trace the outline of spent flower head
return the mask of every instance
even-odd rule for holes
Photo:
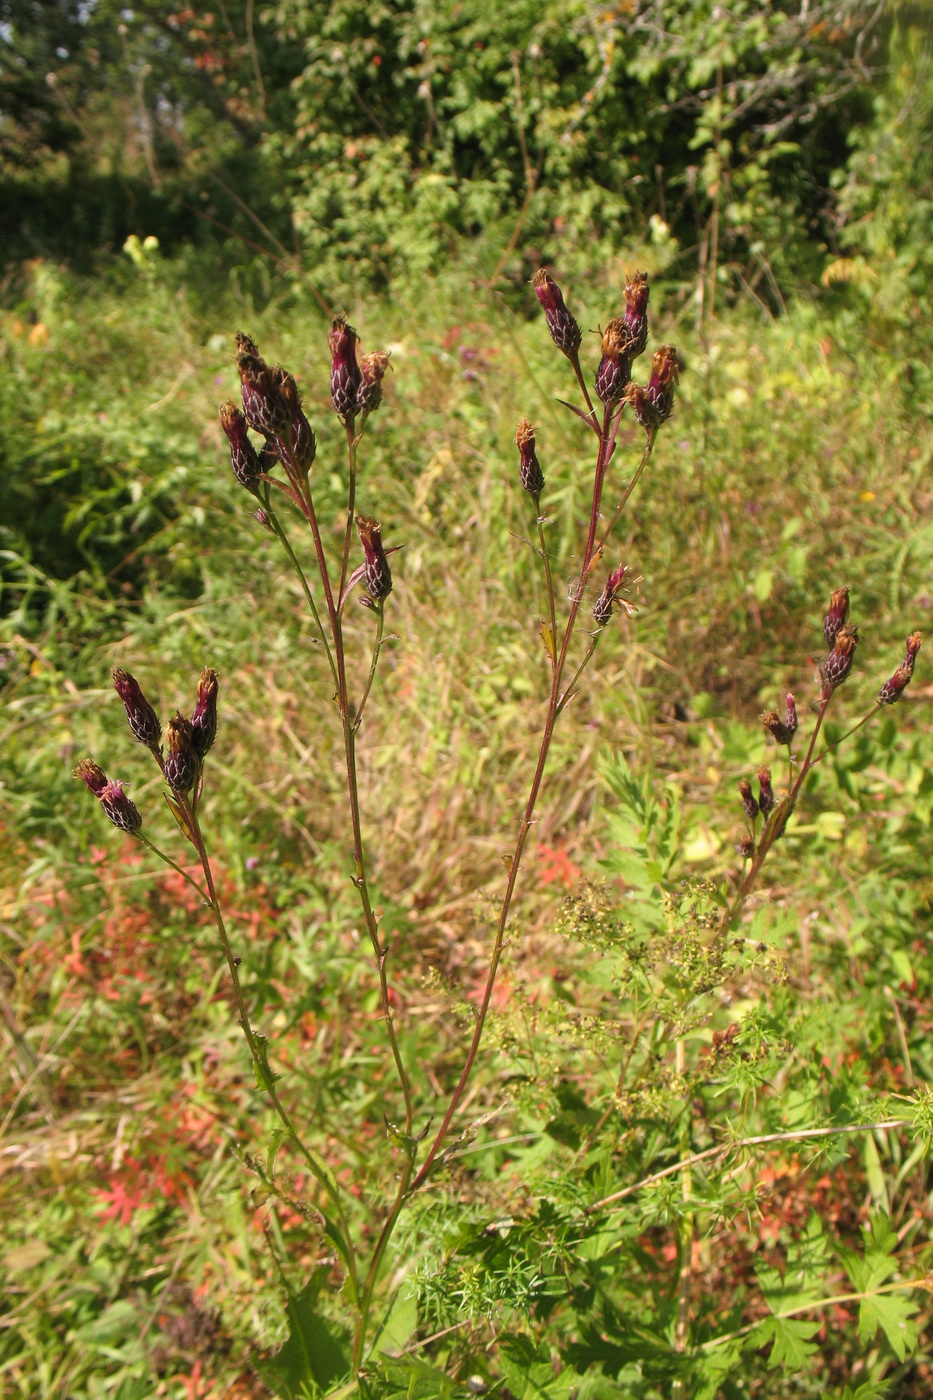
[[[266,362],[259,354],[255,343],[246,333],[238,332],[236,338],[236,364],[241,383],[241,394],[244,414],[251,428],[267,437],[277,437],[287,434],[289,425],[289,409],[280,392],[272,372]]]
[[[363,577],[368,591],[373,600],[380,601],[387,597],[392,588],[391,573],[381,537],[381,525],[372,518],[357,515],[356,520],[357,529],[363,547],[365,561]]]
[[[199,679],[196,705],[191,717],[192,740],[195,753],[199,761],[203,760],[216,739],[217,725],[218,678],[216,671],[211,668],[203,668]]]
[[[357,405],[360,411],[369,414],[376,411],[381,406],[383,395],[383,381],[390,359],[388,352],[376,351],[363,356],[360,361],[360,372],[361,378],[357,396]]]
[[[125,792],[122,782],[114,780],[107,782],[102,791],[98,794],[102,809],[114,826],[131,834],[138,832],[142,825],[142,818],[135,805]]]
[[[922,633],[916,630],[906,639],[904,659],[880,691],[878,704],[889,705],[897,702],[913,675],[915,660],[922,643]]]
[[[849,588],[844,586],[833,591],[827,611],[824,617],[823,630],[826,644],[829,648],[833,647],[840,629],[845,625],[849,614]]]
[[[113,685],[123,704],[131,732],[137,741],[153,750],[159,750],[161,737],[161,724],[154,708],[146,698],[135,678],[126,670],[118,668],[112,672]]]
[[[362,376],[357,356],[358,335],[342,315],[333,320],[328,339],[331,356],[331,392],[335,410],[345,426],[351,427],[359,408],[358,400],[362,381]]]
[[[99,765],[89,759],[84,759],[79,762],[73,771],[73,776],[82,781],[93,795],[99,797],[109,782],[106,775]]]
[[[592,615],[598,627],[605,627],[612,615],[614,606],[618,601],[630,617],[636,610],[633,606],[617,596],[629,573],[628,567],[621,564],[608,575],[604,588],[593,606]]]
[[[843,625],[837,631],[831,652],[820,665],[819,670],[822,683],[823,698],[827,699],[839,685],[843,683],[850,673],[854,657],[854,652],[858,644],[858,628],[853,625]]]
[[[632,357],[630,351],[630,337],[624,318],[611,319],[602,333],[601,344],[601,359],[595,376],[595,392],[605,405],[618,403],[624,396],[630,380]]]
[[[168,751],[165,761],[164,774],[166,781],[175,792],[186,793],[191,789],[197,777],[199,765],[194,745],[194,736],[191,722],[177,711],[166,727],[166,743]]]
[[[522,488],[532,496],[536,504],[544,487],[545,479],[536,454],[536,446],[535,429],[528,419],[522,418],[516,427],[515,442],[519,451],[519,478]]]
[[[763,711],[759,717],[761,722],[771,736],[778,744],[789,746],[792,742],[798,726],[798,719],[795,698],[791,692],[786,694],[786,712],[783,720],[776,711],[771,710]]]
[[[302,407],[302,402],[294,377],[280,365],[272,368],[273,381],[288,413],[287,430],[273,442],[272,449],[286,468],[292,467],[306,478],[314,461],[317,446],[315,436]]]
[[[259,487],[259,476],[263,469],[259,456],[248,435],[248,425],[244,414],[236,404],[229,400],[221,404],[219,412],[221,425],[229,441],[232,468],[238,482],[253,494],[257,494]]]
[[[623,316],[628,338],[627,353],[632,360],[643,353],[647,345],[648,329],[647,309],[649,297],[649,287],[647,273],[637,272],[624,289],[625,301],[625,309]]]
[[[631,405],[637,421],[643,426],[650,437],[670,416],[673,408],[675,386],[679,378],[680,364],[675,347],[663,344],[655,353],[652,362],[652,371],[647,387],[631,384],[626,393],[626,399]]]
[[[560,288],[544,269],[539,269],[531,280],[537,298],[545,313],[547,325],[552,339],[557,347],[571,360],[575,360],[582,339],[582,335],[579,325],[565,306]]]

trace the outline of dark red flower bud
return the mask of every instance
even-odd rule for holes
[[[832,593],[829,607],[824,619],[823,627],[825,640],[828,647],[832,648],[839,632],[846,622],[849,614],[849,588],[841,587]]]
[[[142,818],[136,806],[126,794],[120,781],[108,781],[99,795],[100,803],[109,820],[118,828],[132,834],[138,832],[142,825]]]
[[[594,604],[592,615],[598,627],[606,626],[612,615],[614,603],[618,601],[616,596],[623,583],[628,572],[627,566],[620,565],[617,569],[611,572],[604,588]],[[634,609],[626,608],[630,613]]]
[[[745,812],[749,820],[753,821],[757,818],[759,810],[758,804],[753,795],[751,785],[748,779],[744,778],[738,784],[739,790]]]
[[[532,278],[532,285],[545,314],[548,328],[555,345],[571,360],[575,359],[581,342],[582,336],[578,323],[565,307],[560,289],[544,269],[540,269]]]
[[[288,407],[282,398],[269,367],[259,354],[254,341],[241,331],[236,337],[236,364],[241,383],[241,394],[244,414],[249,425],[256,431],[268,437],[280,436],[288,431],[289,419]]]
[[[536,504],[544,487],[545,481],[536,453],[535,429],[527,419],[523,418],[516,427],[515,442],[519,450],[519,476],[521,487],[532,496]]]
[[[631,360],[642,354],[646,348],[648,332],[648,324],[647,309],[649,297],[648,275],[637,271],[631,282],[624,288],[625,308],[623,319],[626,329],[628,341],[626,352]]]
[[[193,747],[197,758],[202,761],[215,741],[217,729],[217,713],[218,679],[216,671],[210,668],[204,668],[199,679],[197,701],[191,719]]]
[[[858,644],[858,629],[854,626],[844,625],[838,630],[832,650],[829,655],[821,664],[819,669],[823,685],[822,696],[826,700],[838,685],[842,684],[851,671],[855,649]]]
[[[391,357],[385,351],[376,351],[362,357],[360,364],[361,380],[357,397],[357,405],[360,411],[368,414],[376,411],[381,405],[383,394],[383,379]]]
[[[901,664],[882,688],[878,698],[881,705],[897,703],[913,674],[915,659],[922,643],[922,633],[916,631],[909,636],[906,641],[906,654]]]
[[[154,750],[160,749],[161,725],[155,710],[144,696],[138,683],[132,675],[123,669],[115,669],[112,674],[113,685],[123,703],[131,732],[138,742]]]
[[[770,771],[769,767],[763,766],[758,771],[758,778],[760,791],[758,806],[763,816],[767,817],[775,804],[775,800]]]
[[[373,519],[357,515],[356,523],[365,558],[364,580],[370,596],[377,602],[387,597],[392,588],[391,573],[381,538],[381,525]]]
[[[678,380],[680,367],[675,348],[670,345],[663,345],[655,353],[652,363],[652,373],[647,386],[630,385],[626,395],[627,400],[632,406],[636,418],[650,436],[671,416],[674,399],[674,388]]]
[[[746,860],[752,858],[755,852],[755,844],[752,837],[746,835],[738,844],[736,848],[739,854]]]
[[[107,785],[108,781],[104,772],[93,760],[85,759],[79,762],[73,771],[73,776],[83,781],[92,794],[99,797]]]
[[[281,366],[274,366],[271,372],[274,384],[288,411],[288,428],[282,435],[267,445],[267,450],[271,449],[287,469],[292,468],[306,478],[316,455],[316,440],[312,429],[303,411],[301,399],[294,377]]]
[[[220,422],[230,444],[231,463],[234,474],[241,485],[255,495],[258,490],[258,478],[262,469],[257,452],[248,436],[248,427],[245,417],[239,408],[230,400],[220,406]]]
[[[199,765],[194,745],[192,722],[177,712],[169,722],[166,731],[166,740],[168,751],[165,761],[164,774],[166,781],[174,791],[184,793],[190,790],[196,779]]]
[[[362,379],[356,349],[358,338],[356,331],[348,325],[344,317],[338,317],[333,320],[328,340],[332,358],[331,375],[331,391],[335,410],[346,427],[351,426],[358,411],[358,400]]]
[[[602,334],[601,347],[602,357],[595,377],[595,392],[606,406],[618,402],[624,397],[631,376],[631,357],[629,353],[629,335],[623,317],[610,320]]]

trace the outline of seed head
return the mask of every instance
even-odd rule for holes
[[[106,774],[93,760],[85,759],[79,762],[73,771],[73,776],[81,780],[93,795],[99,797],[108,784]]]
[[[376,411],[382,403],[383,391],[383,381],[390,357],[388,353],[383,351],[376,351],[362,357],[360,364],[361,380],[357,396],[357,405],[360,411],[368,414]]]
[[[922,643],[922,633],[916,631],[906,639],[906,654],[901,664],[881,689],[878,702],[883,705],[897,703],[913,674],[915,659]]]
[[[137,681],[128,671],[117,668],[112,673],[113,685],[123,703],[131,732],[136,740],[151,749],[158,750],[160,746],[161,734],[161,725],[155,710],[143,694]]]
[[[515,441],[519,451],[519,478],[522,488],[532,496],[536,504],[544,487],[545,481],[536,453],[535,429],[528,419],[522,418],[516,427]]]
[[[370,596],[377,602],[387,597],[392,588],[391,573],[381,538],[381,525],[373,519],[359,515],[356,518],[357,528],[364,552],[365,562],[364,580]]]
[[[751,784],[747,778],[743,778],[738,784],[738,788],[746,815],[750,821],[754,822],[758,815],[759,809],[758,804],[755,799],[752,792]]]
[[[100,803],[109,820],[118,828],[132,834],[138,832],[142,825],[142,818],[136,806],[126,794],[122,783],[118,781],[108,781],[99,795]]]
[[[565,306],[560,288],[543,268],[538,270],[531,280],[536,295],[545,313],[548,328],[555,345],[571,360],[575,359],[581,342],[582,336],[579,325]]]
[[[215,741],[217,729],[217,713],[218,679],[216,671],[210,668],[204,668],[199,679],[197,701],[191,717],[192,741],[197,760],[202,761]]]
[[[823,627],[826,644],[829,648],[833,647],[837,636],[840,630],[846,623],[849,612],[849,588],[844,586],[833,591],[828,609],[824,619]]]
[[[833,692],[848,676],[851,670],[855,650],[858,644],[858,630],[856,626],[842,625],[836,635],[832,650],[827,658],[820,665],[823,698],[827,699]]]
[[[262,468],[257,452],[249,438],[246,418],[236,404],[229,400],[222,404],[219,411],[221,424],[230,444],[231,463],[234,474],[241,485],[255,495],[258,491],[258,478]]]
[[[164,774],[166,781],[175,792],[186,793],[191,789],[197,777],[199,764],[194,745],[194,736],[191,722],[177,711],[175,715],[169,722],[166,731],[166,741],[168,752],[165,761]]]
[[[620,564],[617,569],[611,572],[607,579],[606,585],[593,606],[592,614],[597,626],[604,627],[611,618],[614,605],[617,600],[616,596],[623,583],[628,572],[627,566]],[[627,608],[630,613],[635,609]]]
[[[259,354],[255,342],[248,336],[241,332],[236,335],[236,364],[241,383],[241,394],[244,414],[251,428],[267,437],[276,437],[288,433],[289,415],[288,407],[282,398],[269,367]]]
[[[629,352],[630,339],[624,318],[611,319],[602,334],[601,347],[602,357],[595,377],[595,391],[599,398],[607,405],[619,402],[623,398],[631,377],[631,356]]]
[[[352,424],[358,411],[358,398],[362,382],[362,376],[358,362],[356,349],[358,338],[356,331],[349,325],[344,317],[338,316],[332,323],[328,338],[332,358],[331,371],[331,390],[334,406],[339,418],[349,428]]]
[[[760,793],[758,802],[758,806],[763,816],[766,818],[775,805],[775,800],[769,767],[763,766],[758,771],[758,777]]]
[[[632,360],[642,354],[646,348],[648,332],[648,324],[647,309],[649,297],[648,275],[637,271],[631,282],[627,284],[624,290],[625,300],[625,309],[623,317],[628,339],[627,353]]]

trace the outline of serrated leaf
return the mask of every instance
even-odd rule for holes
[[[899,1293],[879,1294],[863,1298],[860,1306],[858,1328],[859,1339],[865,1343],[872,1340],[880,1327],[899,1361],[903,1361],[916,1345],[919,1333],[917,1325],[912,1319],[919,1309],[911,1298]]]
[[[771,1342],[771,1351],[768,1362],[768,1369],[773,1370],[782,1365],[794,1370],[801,1369],[809,1356],[818,1350],[817,1345],[809,1340],[821,1326],[819,1321],[772,1316],[764,1320],[751,1336],[752,1345],[763,1347]]]

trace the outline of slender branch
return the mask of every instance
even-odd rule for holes
[[[289,1114],[280,1100],[266,1056],[252,1027],[242,990],[238,972],[238,961],[233,954],[221,906],[217,896],[212,869],[195,807],[189,800],[176,793],[176,798],[188,824],[192,840],[202,868],[209,897],[209,903],[231,977],[241,1027],[250,1050],[258,1081],[265,1090],[285,1130],[293,1140],[316,1180],[326,1193],[336,1212],[343,1239],[345,1260],[355,1294],[359,1297],[359,1283],[355,1254],[339,1188],[326,1166],[304,1142],[296,1130]]]
[[[202,900],[206,905],[211,906],[211,899],[207,891],[181,866],[154,844],[143,832],[136,832],[136,838],[161,860],[177,872],[195,889]]]
[[[587,1206],[583,1212],[587,1215],[593,1214],[609,1205],[620,1201],[668,1177],[706,1161],[748,1148],[782,1142],[801,1141],[843,1135],[911,1127],[911,1119],[889,1119],[870,1123],[797,1130],[753,1136],[714,1146],[649,1175],[630,1185]]]
[[[290,543],[283,527],[272,510],[266,509],[270,525],[286,552],[298,579],[326,654],[335,686],[338,685],[337,671],[330,644],[305,575]]]

